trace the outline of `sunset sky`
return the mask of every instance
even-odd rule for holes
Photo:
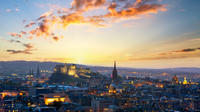
[[[0,0],[0,61],[26,60],[29,61],[50,61],[76,63],[90,65],[112,66],[115,59],[120,67],[146,68],[161,68],[184,67],[200,67],[200,0]]]

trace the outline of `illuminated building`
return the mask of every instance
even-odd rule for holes
[[[172,84],[174,85],[179,83],[177,76],[175,75],[172,79]]]
[[[184,85],[188,84],[187,81],[186,77],[184,77],[183,85],[184,83]]]
[[[57,101],[61,102],[64,102],[65,100],[65,98],[61,97],[62,98],[58,97],[53,97],[55,98],[45,98],[45,104],[48,105],[54,102],[59,102]]]
[[[19,93],[16,91],[5,91],[0,93],[2,99],[6,96],[17,96]]]
[[[30,68],[29,73],[26,77],[30,80],[34,77],[34,73],[32,69],[31,70]]]
[[[115,89],[117,88],[115,84],[112,83],[109,87],[109,93],[110,95],[115,94],[116,94],[117,90]]]
[[[118,92],[122,92],[122,88],[120,88],[119,79],[116,67],[116,61],[114,61],[114,66],[111,77],[112,79],[112,83],[110,85],[109,89],[109,93],[110,95],[115,94]]]
[[[68,96],[64,95],[66,94],[58,93],[53,93],[49,94],[45,94],[44,97],[45,95],[44,100],[45,104],[48,105],[54,102],[71,102],[71,101]]]
[[[72,64],[74,65],[69,66],[68,71],[68,75],[75,76],[76,76],[76,65]]]
[[[89,77],[85,74],[87,73],[91,73],[91,70],[86,68],[78,67],[76,66],[78,65],[72,64],[65,64],[63,65],[56,65],[55,69],[54,67],[54,72],[56,73],[60,73],[72,76],[77,78],[78,76],[79,78],[79,75],[86,77]]]
[[[134,83],[134,81],[130,81],[129,84],[133,85]]]

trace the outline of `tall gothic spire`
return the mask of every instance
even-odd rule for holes
[[[114,67],[112,73],[112,78],[113,82],[117,83],[118,75],[116,67],[116,61],[114,61]]]
[[[116,61],[114,61],[114,69],[116,69]]]
[[[37,78],[40,77],[40,69],[38,64],[37,68],[37,72],[36,76]]]
[[[32,68],[30,68],[29,71],[29,75],[34,75],[34,72]]]

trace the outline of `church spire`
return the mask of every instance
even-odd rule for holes
[[[117,83],[118,75],[116,67],[116,61],[114,61],[114,67],[112,72],[112,76],[111,77],[114,82]]]
[[[114,69],[116,69],[116,61],[114,61]]]
[[[37,68],[37,72],[36,76],[37,78],[40,77],[40,69],[38,64]]]

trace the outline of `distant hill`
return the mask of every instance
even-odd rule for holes
[[[127,75],[132,76],[147,77],[145,76],[152,77],[163,79],[170,79],[175,75],[176,75],[182,79],[185,76],[192,78],[190,79],[199,80],[200,78],[200,68],[193,68],[189,67],[181,68],[175,68],[157,69],[147,69],[143,68],[137,69],[139,68],[133,68],[117,67],[118,71],[118,74],[122,76],[126,76]],[[39,66],[41,70],[48,70],[53,71],[53,69],[56,65],[60,64],[64,64],[63,63],[53,62],[48,62],[30,61],[0,61],[0,74],[10,74],[12,73],[25,74],[29,73],[29,69],[33,69],[35,73],[38,65]],[[77,65],[80,66],[87,67],[91,69],[92,71],[101,73],[102,74],[108,76],[110,76],[112,72],[113,67],[95,66],[81,65]]]
[[[59,64],[63,64],[64,63],[52,62],[48,62],[30,61],[0,61],[0,73],[28,73],[30,69],[34,69],[32,70],[36,71],[38,65],[41,69],[48,70],[53,70],[54,67]],[[123,67],[119,68],[119,67],[117,68],[121,70],[134,71],[150,71],[154,72],[159,71],[179,72],[197,73],[200,73],[200,68],[194,68],[196,67],[191,68],[191,67],[178,68],[174,68],[158,69],[154,69],[136,68],[127,68]],[[95,66],[87,66],[87,67],[92,69],[93,70],[97,71],[104,70],[110,72],[112,71],[113,67]],[[81,66],[85,66],[87,65],[78,65]]]
[[[184,67],[180,68],[169,68],[165,70],[176,71],[187,72],[192,73],[190,72],[195,73],[200,73],[200,68],[195,67],[197,68],[193,67],[190,68],[190,67],[185,68],[187,67]]]
[[[29,73],[29,70],[32,69],[33,69],[35,73],[38,66],[41,68],[39,69],[48,70],[54,70],[52,69],[56,66],[54,65],[60,64],[62,63],[52,62],[47,62],[31,61],[0,61],[0,73],[7,74],[16,73],[20,74],[24,74]]]

